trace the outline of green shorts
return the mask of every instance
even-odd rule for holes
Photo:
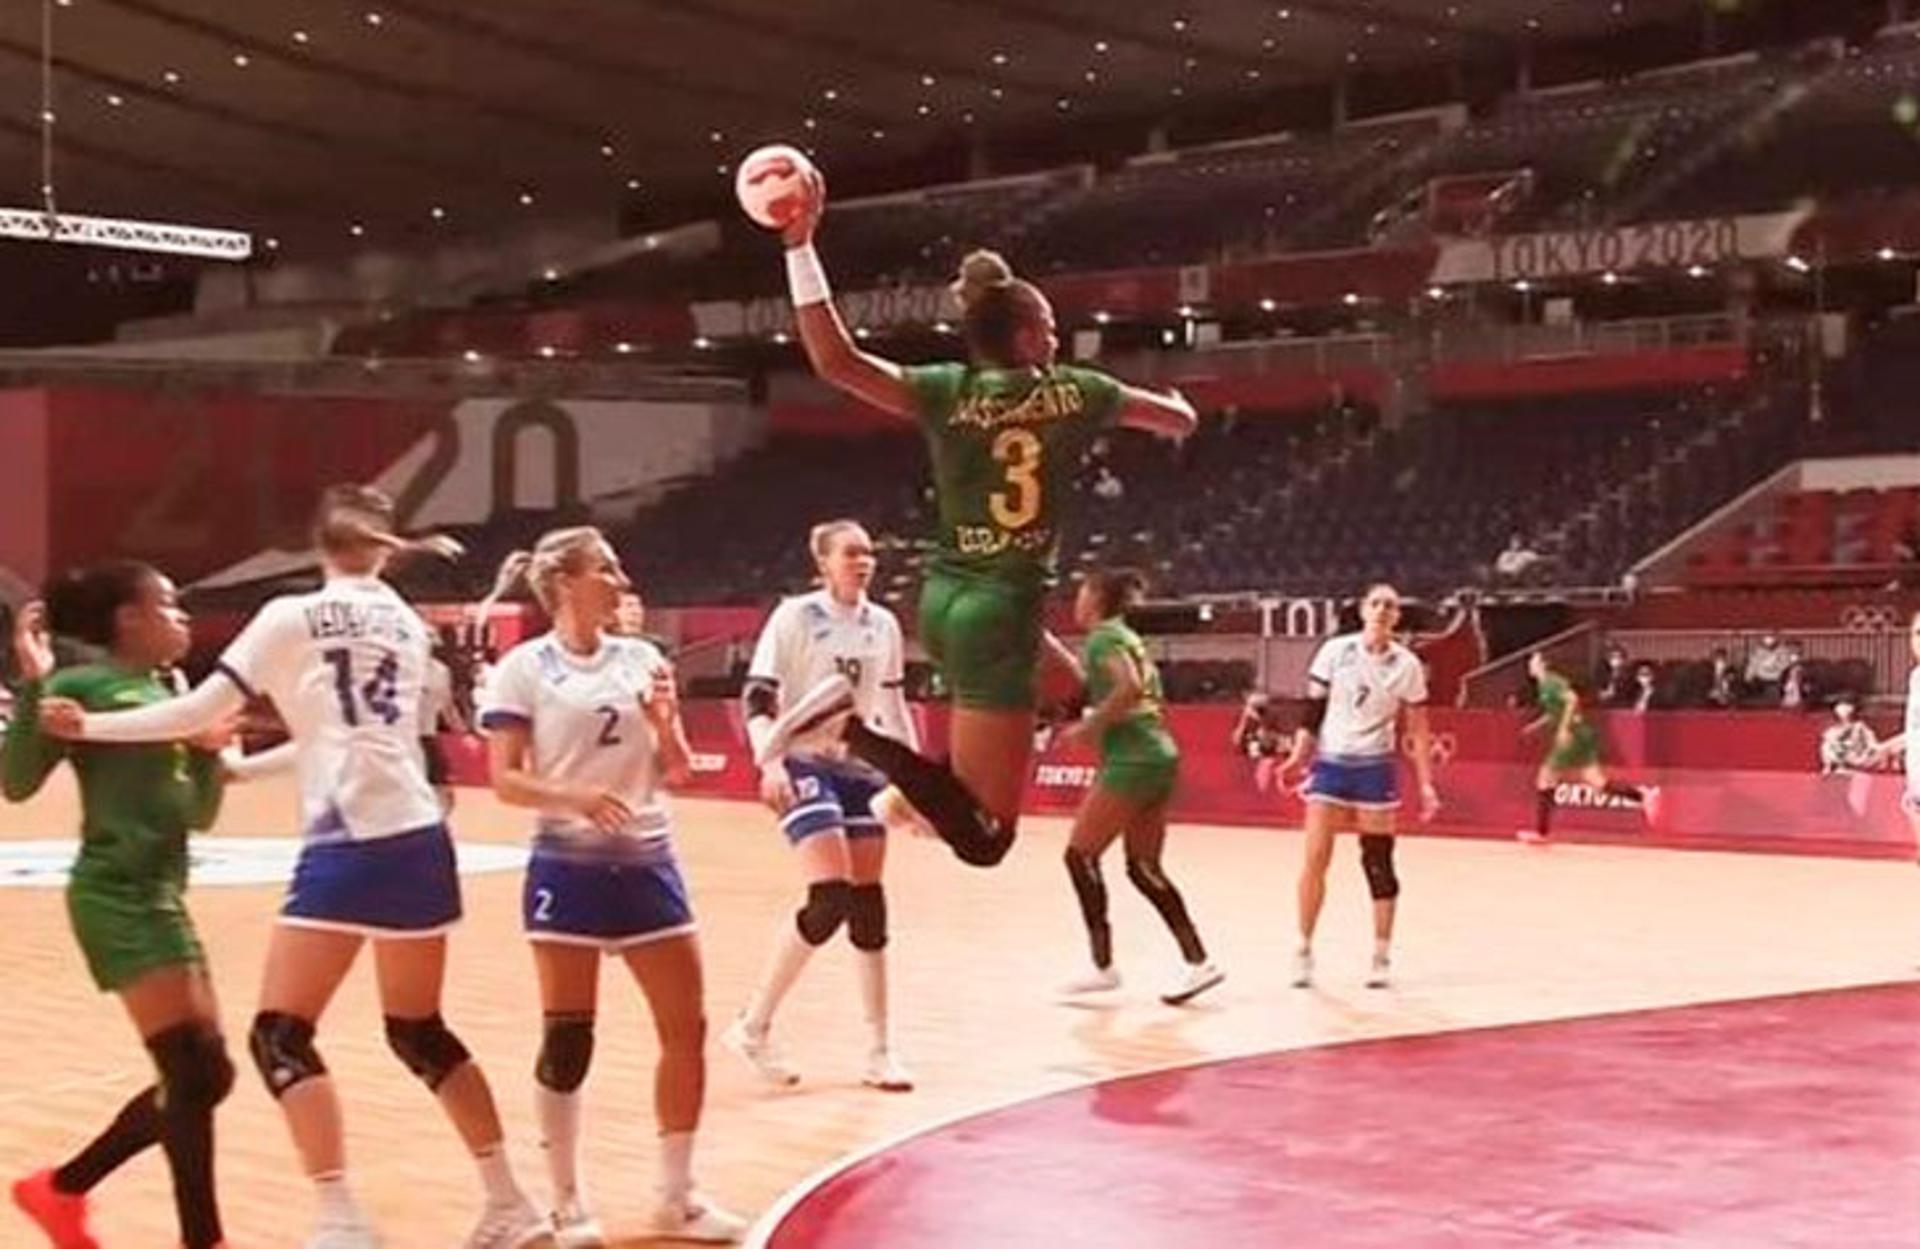
[[[1157,805],[1170,799],[1178,779],[1179,749],[1171,736],[1161,727],[1143,727],[1137,724],[1118,726],[1110,730],[1101,747],[1097,785],[1111,793],[1143,806]]]
[[[1031,710],[1035,704],[1035,680],[1042,626],[1043,589],[934,569],[927,575],[919,601],[920,640],[941,670],[956,706],[985,710]]]
[[[1570,739],[1564,746],[1556,745],[1550,752],[1545,761],[1546,766],[1558,772],[1582,771],[1600,763],[1600,748],[1598,735],[1593,725],[1583,722],[1573,725],[1569,735]]]
[[[182,892],[170,885],[127,886],[75,879],[66,894],[70,923],[98,989],[115,992],[155,969],[182,964],[205,965],[205,955],[184,904]]]

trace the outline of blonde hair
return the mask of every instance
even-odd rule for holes
[[[524,579],[542,609],[552,616],[557,610],[557,579],[563,575],[577,572],[586,556],[607,543],[604,535],[596,526],[580,526],[549,531],[542,535],[531,550],[517,550],[505,556],[492,589],[479,605],[479,613],[483,618],[493,605],[508,594]]]
[[[452,560],[462,552],[459,544],[439,535],[430,534],[411,539],[395,533],[396,509],[392,497],[377,488],[351,483],[331,485],[323,493],[313,521],[312,536],[316,547],[326,557],[346,564],[391,554],[423,552]]]
[[[813,525],[809,535],[809,551],[816,561],[824,560],[832,551],[834,540],[841,535],[853,530],[865,531],[865,527],[860,521],[850,518],[836,518]]]

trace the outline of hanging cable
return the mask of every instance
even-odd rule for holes
[[[41,61],[41,135],[42,139],[41,166],[42,179],[41,192],[43,205],[49,218],[57,218],[58,212],[54,173],[54,130],[56,119],[53,68],[54,14],[55,0],[42,0]]]

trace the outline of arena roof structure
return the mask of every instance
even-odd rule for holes
[[[1288,86],[1485,57],[1510,59],[1528,44],[1590,39],[1699,12],[1700,0],[1154,0],[1118,5],[1102,0],[506,0],[478,5],[457,0],[46,0],[52,20],[57,172],[62,209],[251,229],[270,251],[283,241],[312,249],[430,238],[435,231],[493,231],[548,214],[621,210],[656,192],[705,185],[750,144],[777,137],[811,144],[828,163],[901,159],[971,128],[1051,127],[1245,100]],[[42,2],[0,5],[0,202],[29,206],[40,200]]]

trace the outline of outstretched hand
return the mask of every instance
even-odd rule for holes
[[[49,736],[68,740],[83,740],[85,710],[79,702],[66,698],[44,698],[39,705],[38,713],[40,730]]]
[[[811,244],[826,207],[826,186],[824,177],[816,168],[808,172],[805,197],[800,208],[781,230],[782,240],[788,248],[799,248]]]

